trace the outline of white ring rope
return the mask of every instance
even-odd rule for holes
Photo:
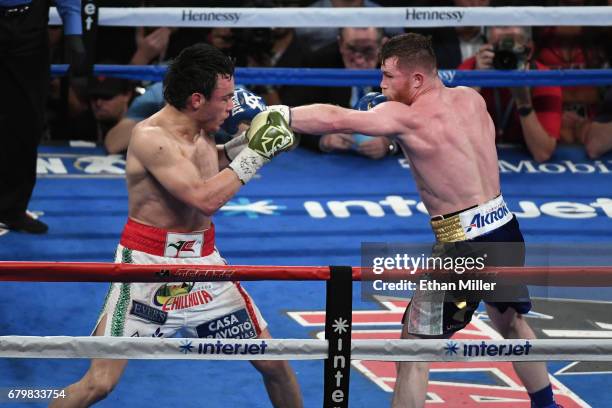
[[[510,25],[521,26],[560,26],[569,25],[592,26],[612,26],[612,6],[589,6],[585,7],[436,7],[429,8],[411,7],[324,8],[193,8],[189,7],[147,8],[100,7],[99,12],[98,24],[102,26],[197,27],[366,27],[370,26],[383,27],[434,27]],[[50,10],[50,24],[61,24],[56,8]]]
[[[79,337],[59,336],[47,337],[25,336],[0,336],[0,358],[87,358],[175,360],[306,360],[327,359],[329,343],[325,340],[303,339],[255,339],[245,340],[223,339],[144,338],[122,337]],[[582,339],[486,340],[451,340],[352,340],[351,345],[351,358],[355,360],[450,362],[464,361],[612,361],[612,339],[586,340]]]

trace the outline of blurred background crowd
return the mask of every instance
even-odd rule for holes
[[[237,28],[100,27],[97,34],[95,64],[164,64],[189,44],[205,41],[232,55],[239,67],[309,67],[371,69],[378,67],[378,50],[386,38],[410,29],[392,28]],[[541,27],[452,27],[414,30],[431,36],[440,69],[576,69],[609,67],[612,54],[611,27],[585,27],[551,26]],[[612,118],[610,110],[611,96],[604,87],[580,86],[581,87],[486,88],[480,89],[498,129],[498,143],[522,143],[536,161],[548,161],[559,143],[583,144],[590,157],[596,158],[612,147],[611,127],[606,127]],[[150,84],[111,78],[95,77],[71,81],[67,106],[61,103],[61,79],[51,79],[45,140],[91,140],[104,144],[110,153],[124,152],[132,125],[163,105],[159,86],[142,95]],[[242,1],[182,0],[180,5],[198,7],[362,7],[395,6],[515,6],[519,5],[570,6],[610,5],[608,0],[546,0],[529,2],[482,0],[420,1],[362,0],[250,0]],[[319,102],[351,107],[360,96],[376,88],[268,86],[248,87],[271,104],[283,103],[291,106]],[[302,146],[324,152],[353,149],[376,160],[393,152],[390,140],[376,139],[356,148],[355,138],[350,135],[329,135],[302,137]],[[177,7],[176,2],[168,0],[97,0],[98,7]],[[63,38],[61,27],[50,28],[52,63],[62,63]]]
[[[388,38],[406,31],[416,31],[431,37],[439,69],[492,70],[602,69],[610,67],[612,55],[612,27],[568,26],[510,27],[447,27],[428,29],[363,27],[311,28],[228,28],[120,27],[98,26],[94,44],[82,41],[80,1],[76,0],[55,0],[64,26],[47,26],[49,0],[0,0],[0,88],[4,91],[0,103],[0,169],[3,194],[0,199],[0,227],[45,233],[46,225],[33,219],[25,210],[35,182],[38,144],[82,140],[91,141],[103,146],[112,155],[126,152],[133,126],[163,108],[162,84],[88,75],[82,60],[97,64],[140,65],[165,65],[188,45],[205,41],[234,58],[237,67],[285,67],[375,69],[379,67],[379,49]],[[475,88],[482,94],[496,127],[498,144],[518,144],[537,162],[549,161],[561,143],[583,146],[586,156],[594,160],[612,149],[612,91],[610,87],[588,86],[520,86],[509,88]],[[612,0],[420,0],[179,0],[96,0],[97,7],[375,7],[400,6],[404,7],[587,6],[612,6]],[[251,86],[238,84],[261,96],[266,104],[284,104],[292,106],[314,103],[330,103],[351,108],[365,93],[381,90],[376,87]],[[378,159],[398,154],[399,148],[391,139],[337,133],[324,135],[301,135],[301,146],[321,153],[342,152]],[[49,64],[69,63],[71,75],[62,77],[50,77]],[[217,137],[227,139],[233,135],[225,134]]]

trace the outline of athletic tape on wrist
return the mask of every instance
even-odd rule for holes
[[[229,167],[235,172],[242,183],[245,184],[252,178],[261,167],[269,161],[265,158],[250,148],[246,146],[236,157],[233,161],[229,163]]]
[[[225,154],[229,161],[234,160],[243,149],[247,146],[248,142],[246,135],[246,131],[243,131],[241,134],[235,137],[223,145]]]

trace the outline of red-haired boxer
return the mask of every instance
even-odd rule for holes
[[[319,104],[289,109],[285,106],[268,107],[282,113],[295,131],[312,134],[357,133],[394,138],[400,145],[409,161],[421,198],[432,218],[431,223],[437,241],[442,248],[453,247],[461,252],[475,242],[509,242],[507,258],[500,261],[521,265],[524,261],[524,242],[516,218],[509,212],[501,194],[494,126],[483,99],[476,91],[466,87],[446,88],[437,75],[435,56],[429,38],[416,34],[404,34],[391,39],[383,45],[381,54],[382,92],[389,102],[381,103],[366,111],[345,109],[336,106]],[[446,293],[438,291],[416,292],[404,316],[402,338],[446,338],[467,325],[481,299],[451,302]],[[494,296],[484,298],[490,318],[497,329],[506,338],[534,339],[535,335],[523,317],[531,305],[526,287],[515,287],[517,292],[510,302],[496,302]],[[422,362],[400,362],[393,400],[393,407],[422,407],[425,403],[429,366]],[[516,362],[514,366],[536,407],[555,407],[545,362]]]

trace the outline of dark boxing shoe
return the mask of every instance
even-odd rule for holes
[[[28,233],[37,234],[42,234],[47,232],[48,228],[47,224],[33,217],[27,213],[23,213],[22,215],[16,218],[6,219],[0,219],[0,228],[4,228],[10,230]]]

